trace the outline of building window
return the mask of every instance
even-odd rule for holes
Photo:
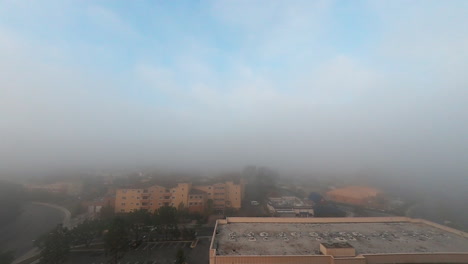
[[[171,206],[174,206],[174,203],[171,203]]]
[[[137,190],[138,193],[140,193],[140,190]]]
[[[160,197],[160,199],[163,199],[163,197]]]
[[[209,189],[213,188],[211,187],[211,186],[207,188]]]
[[[193,196],[189,196],[190,199],[193,199]]]
[[[163,190],[160,190],[160,193],[163,193]]]
[[[127,198],[124,196],[121,198],[124,200]]]
[[[125,212],[125,209],[122,209],[119,211],[124,212]]]
[[[171,191],[174,193],[177,191],[173,190]]]
[[[212,195],[212,193],[208,193],[208,195]]]
[[[137,199],[140,199],[140,197],[137,197]]]
[[[150,203],[151,206],[153,206],[153,203]]]
[[[159,206],[163,205],[161,204],[163,203],[158,203]]]
[[[136,203],[136,205],[139,205],[139,203]]]
[[[125,203],[121,203],[122,206],[125,206]]]
[[[175,197],[172,197],[172,199],[175,199]]]
[[[191,202],[189,202],[190,207],[192,205],[194,204]]]

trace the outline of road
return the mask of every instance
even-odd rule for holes
[[[21,256],[29,251],[33,248],[33,240],[50,230],[63,221],[65,214],[61,211],[51,207],[35,203],[28,203],[23,206],[21,214],[12,222],[0,228],[0,249],[5,250],[13,250],[15,254],[15,258]]]
[[[36,205],[44,206],[56,209],[61,211],[63,214],[62,224],[63,226],[68,228],[72,228],[73,226],[71,222],[71,212],[67,209],[61,206],[56,205],[54,204],[39,202],[31,202]]]
[[[78,221],[72,221],[75,219],[71,219],[71,214],[69,210],[63,207],[58,205],[40,202],[32,202],[31,205],[34,206],[39,206],[45,208],[50,208],[60,212],[63,214],[62,220],[56,223],[39,235],[41,235],[54,228],[57,224],[61,224],[65,227],[70,228],[74,227],[75,224],[78,224]],[[37,256],[41,252],[38,248],[33,246],[33,243],[30,243],[30,249],[24,253],[16,252],[19,250],[16,250],[15,255],[15,259],[13,263],[14,264],[20,263],[32,257]],[[35,239],[39,236],[37,236],[33,239]],[[30,218],[33,219],[35,218]]]

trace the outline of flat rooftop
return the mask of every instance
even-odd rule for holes
[[[423,222],[356,222],[330,223],[325,221],[318,223],[296,223],[252,222],[231,222],[226,224],[218,223],[212,246],[216,249],[216,255],[320,255],[320,243],[329,243],[346,242],[355,248],[357,254],[416,253],[457,252],[463,253],[468,252],[468,238]]]

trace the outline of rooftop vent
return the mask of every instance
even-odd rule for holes
[[[331,255],[335,257],[353,257],[357,255],[353,246],[346,242],[341,242],[339,243],[321,243],[320,246],[320,252],[324,255]]]

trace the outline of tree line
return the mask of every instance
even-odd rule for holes
[[[140,210],[125,214],[114,214],[111,208],[104,207],[99,219],[91,220],[87,220],[72,229],[68,229],[60,225],[55,228],[35,241],[35,245],[41,249],[40,259],[40,263],[48,263],[57,264],[65,262],[71,250],[77,248],[104,248],[107,257],[110,263],[116,263],[125,256],[130,249],[137,246],[144,240],[192,240],[196,237],[194,229],[188,228],[180,224],[187,216],[187,211],[183,208],[178,209],[170,206],[164,206],[152,213],[145,210]]]

